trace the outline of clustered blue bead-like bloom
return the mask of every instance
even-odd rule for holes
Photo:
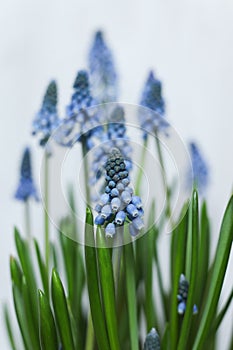
[[[57,86],[55,81],[53,79],[48,86],[42,103],[42,107],[36,115],[32,127],[32,135],[39,135],[40,141],[40,146],[45,146],[48,140],[52,134],[59,125],[60,124],[57,111]]]
[[[156,132],[160,130],[165,130],[168,126],[168,124],[164,117],[165,115],[165,103],[162,94],[162,85],[161,81],[156,78],[155,77],[152,71],[151,71],[145,84],[140,101],[140,105],[145,107],[149,109],[144,111],[141,110],[139,114],[139,121],[141,126],[144,130],[144,138],[147,138],[147,133],[152,133]]]
[[[187,280],[183,274],[180,275],[179,283],[177,299],[178,299],[178,306],[177,310],[180,315],[182,315],[185,313],[187,300],[188,296],[189,284]],[[193,307],[193,314],[196,314],[198,311],[196,304]]]
[[[125,118],[124,109],[120,106],[116,106],[110,115],[109,121],[107,124],[107,130],[102,135],[101,140],[101,144],[94,151],[92,166],[92,175],[90,181],[92,185],[96,183],[101,176],[105,164],[107,160],[109,154],[112,148],[118,148],[123,156],[126,167],[128,171],[132,169],[132,164],[131,157],[132,149],[129,143],[129,138],[126,134]]]
[[[93,45],[90,51],[89,56],[89,63],[90,77],[93,94],[93,96],[97,99],[99,103],[114,102],[117,100],[117,77],[113,60],[112,54],[110,50],[107,46],[103,38],[103,35],[101,31],[97,31],[95,36]]]
[[[88,150],[93,147],[93,142],[92,137],[100,135],[103,129],[101,125],[101,121],[100,114],[97,109],[91,107],[97,106],[97,101],[93,98],[91,93],[88,74],[86,70],[82,70],[78,72],[78,73],[73,86],[74,90],[74,94],[72,96],[71,101],[66,110],[66,117],[64,118],[62,127],[64,140],[69,135],[77,123],[79,126],[79,131],[72,140],[66,143],[64,141],[60,142],[67,146],[71,146],[76,142],[85,142]]]
[[[30,149],[26,148],[24,151],[21,165],[20,174],[20,180],[17,189],[15,193],[15,197],[17,200],[25,202],[31,197],[38,201],[38,197],[36,187],[33,180],[32,173],[31,164],[31,160]]]
[[[144,214],[142,206],[141,198],[137,196],[134,196],[132,187],[130,187],[130,183],[123,156],[117,148],[113,148],[105,165],[106,174],[105,178],[106,182],[105,193],[101,195],[98,203],[95,208],[98,213],[97,217],[95,219],[95,224],[100,225],[105,225],[105,233],[107,237],[113,237],[116,233],[118,226],[123,226],[126,221],[129,222],[129,231],[132,236],[136,236],[144,226],[143,219],[143,214]]]
[[[144,344],[143,350],[159,350],[161,349],[160,340],[159,336],[155,328],[152,328],[150,332],[147,335]]]
[[[206,163],[196,143],[192,142],[189,145],[190,155],[191,157],[192,169],[190,169],[188,176],[188,183],[190,188],[194,183],[194,186],[198,188],[199,192],[203,192],[206,188],[208,184],[209,179],[208,168]]]

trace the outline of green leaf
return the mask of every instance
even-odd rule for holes
[[[185,206],[182,212],[181,216],[182,220],[180,222],[178,227],[174,230],[172,240],[175,246],[175,250],[176,254],[173,255],[172,268],[173,271],[171,283],[172,285],[171,299],[171,303],[170,310],[171,308],[170,325],[171,349],[176,350],[177,346],[179,322],[177,308],[177,298],[179,282],[180,275],[184,272],[185,264],[185,257],[187,234],[188,218],[188,214],[186,206]]]
[[[21,290],[22,282],[22,278],[23,276],[22,271],[16,259],[12,256],[10,258],[10,264],[11,278],[13,283]]]
[[[191,253],[190,268],[190,282],[186,309],[182,325],[181,332],[178,344],[178,350],[183,350],[187,349],[187,347],[193,316],[193,306],[195,302],[195,295],[197,275],[198,251],[198,240],[199,230],[198,207],[198,195],[195,189],[192,196],[191,213],[191,224],[189,225],[188,238],[188,242],[191,246],[187,254]],[[190,259],[190,257],[187,258]]]
[[[27,325],[26,327],[27,327],[30,337],[33,349],[37,350],[41,350],[40,349],[39,333],[38,322],[35,321],[34,314],[38,310],[34,310],[32,302],[32,298],[30,294],[31,292],[29,287],[27,284],[26,278],[23,277],[22,284],[22,290],[23,302],[25,313]]]
[[[127,301],[129,320],[129,325],[131,345],[131,349],[137,350],[139,349],[139,345],[138,341],[139,337],[138,333],[137,314],[137,305],[136,292],[135,269],[135,263],[134,258],[133,247],[132,243],[123,246],[124,258],[124,268],[126,272],[125,279],[127,294]],[[152,290],[152,285],[146,287]],[[151,299],[148,302],[152,301],[152,295],[150,295]],[[147,302],[147,300],[144,302],[148,303]],[[152,254],[151,259],[152,261]],[[151,282],[152,284],[152,279]]]
[[[233,289],[232,289],[230,294],[221,310],[215,319],[212,326],[208,339],[212,337],[216,334],[219,327],[224,317],[229,309],[229,307],[232,301],[233,297]]]
[[[200,309],[201,309],[201,300],[203,300],[204,291],[205,291],[208,278],[209,259],[210,249],[210,228],[208,216],[207,211],[206,203],[204,202],[202,206],[201,215],[201,220],[200,241],[199,257],[198,262],[198,284],[203,287],[197,289],[196,294],[196,302]]]
[[[111,248],[98,248],[97,253],[98,262],[100,277],[100,284],[102,293],[102,297],[105,314],[106,321],[109,340],[111,350],[120,350],[120,346],[119,342],[118,333],[117,318],[116,314],[115,293],[113,271],[111,253]],[[99,225],[97,228],[97,243],[98,247],[106,247],[107,245],[106,239],[103,231]]]
[[[171,324],[167,323],[166,322],[164,334],[161,342],[161,348],[164,350],[170,350],[171,348],[170,343],[171,345],[170,329],[170,325]]]
[[[55,318],[58,328],[62,344],[64,350],[74,350],[74,344],[72,335],[71,324],[68,309],[66,298],[63,286],[57,271],[53,268],[52,275],[52,281],[51,285],[52,297],[53,306],[54,308]]]
[[[17,349],[15,343],[16,345],[14,334],[12,327],[11,321],[8,308],[7,305],[4,305],[4,316],[5,324],[8,336],[8,337],[11,347],[12,350],[16,350]]]
[[[49,287],[48,280],[47,269],[44,261],[43,260],[38,243],[36,240],[37,239],[34,239],[34,243],[36,252],[37,259],[39,267],[40,274],[44,290],[48,298],[49,296]]]
[[[233,195],[230,200],[226,209],[222,223],[216,252],[214,262],[212,277],[210,283],[209,292],[201,322],[198,330],[193,348],[193,350],[198,350],[202,349],[205,340],[210,330],[212,323],[216,310],[219,299],[222,286],[227,266],[231,248],[233,237]]]
[[[102,308],[101,301],[98,276],[97,259],[94,237],[93,216],[91,211],[88,207],[86,210],[85,241],[85,255],[86,271],[87,283],[89,298],[92,320],[96,339],[99,349],[104,350],[108,350],[110,349],[106,327],[104,316]]]
[[[17,319],[20,330],[24,344],[25,350],[29,350],[33,349],[33,344],[32,346],[29,331],[27,325],[27,320],[24,308],[24,304],[22,295],[18,286],[13,283],[12,288],[14,304]]]
[[[41,349],[44,350],[57,350],[58,348],[58,344],[56,328],[54,318],[50,307],[49,302],[46,296],[43,292],[39,290],[38,292],[39,304],[39,327],[40,337]]]

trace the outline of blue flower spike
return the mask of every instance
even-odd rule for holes
[[[79,131],[71,141],[66,142],[61,139],[60,143],[66,146],[72,146],[76,142],[85,142],[88,150],[92,148],[94,144],[93,137],[100,137],[103,129],[101,123],[100,116],[96,108],[90,108],[97,105],[97,101],[92,97],[90,86],[88,73],[84,70],[80,70],[77,75],[77,76],[73,85],[74,91],[73,95],[72,95],[70,104],[66,107],[66,116],[63,121],[62,129],[63,133],[63,139],[70,135],[75,125],[79,125]]]
[[[184,315],[186,309],[186,305],[188,296],[189,284],[184,274],[181,274],[180,277],[179,281],[178,296],[177,294],[178,305],[177,310],[178,314],[183,315]],[[194,305],[193,308],[193,314],[197,314],[198,313],[198,309],[196,305]]]
[[[188,174],[188,186],[191,187],[194,185],[198,189],[200,193],[204,192],[208,185],[209,179],[208,167],[196,143],[192,142],[189,145],[192,167],[192,171],[190,170]]]
[[[102,31],[97,31],[95,35],[94,41],[89,54],[89,62],[90,78],[93,94],[93,95],[99,103],[115,102],[117,100],[118,90],[117,81],[117,77],[113,60],[112,54],[110,50],[107,46],[104,40]]]
[[[53,79],[48,86],[43,100],[41,108],[38,113],[37,113],[33,122],[32,129],[32,135],[39,135],[39,142],[42,147],[44,147],[52,134],[56,130],[60,123],[57,112],[57,84]]]
[[[15,199],[24,202],[28,201],[30,198],[34,198],[37,202],[39,200],[38,197],[36,188],[33,179],[32,175],[31,162],[31,158],[30,149],[26,148],[24,151],[21,165],[20,174],[20,180],[15,195]]]
[[[152,328],[150,332],[147,335],[144,344],[143,350],[159,350],[161,349],[160,340],[159,336],[155,328]]]
[[[157,79],[151,70],[148,77],[143,90],[140,102],[140,105],[148,109],[144,111],[140,110],[139,117],[139,121],[141,126],[144,131],[144,138],[146,139],[148,133],[152,133],[160,131],[166,131],[169,125],[165,119],[165,104],[164,99],[162,93],[162,85],[161,81]]]
[[[108,123],[106,132],[102,134],[101,143],[94,151],[93,157],[92,168],[92,172],[90,180],[90,184],[96,184],[101,177],[99,174],[102,174],[104,166],[107,160],[108,155],[112,148],[118,148],[124,157],[124,161],[126,166],[126,170],[129,171],[132,169],[132,163],[131,159],[132,149],[129,143],[129,138],[126,133],[127,132],[125,124],[125,116],[124,109],[120,106],[116,106],[110,115]],[[116,196],[118,195],[117,189],[112,189],[111,195]]]
[[[113,237],[117,232],[117,228],[124,225],[125,222],[129,223],[129,231],[132,236],[137,236],[144,227],[142,205],[141,199],[133,194],[133,190],[130,186],[130,182],[128,176],[128,172],[123,156],[119,149],[113,148],[111,151],[105,164],[105,170],[106,174],[105,179],[105,193],[100,198],[96,206],[96,211],[99,213],[95,219],[95,225],[104,225],[106,237]]]

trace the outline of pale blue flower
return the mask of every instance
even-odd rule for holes
[[[189,284],[186,278],[182,273],[180,276],[179,282],[178,293],[177,297],[178,303],[177,310],[178,314],[183,315],[185,315],[184,314],[186,310],[186,306],[188,295],[189,288]],[[196,304],[194,304],[193,309],[193,314],[196,314],[198,311]]]
[[[139,121],[141,126],[144,131],[144,138],[146,138],[148,133],[154,133],[158,131],[164,130],[164,131],[168,128],[168,124],[164,117],[165,115],[165,104],[164,99],[162,95],[162,85],[161,81],[156,78],[152,72],[150,72],[144,87],[140,101],[140,105],[145,107],[148,109],[144,110],[140,109],[139,112]]]
[[[196,143],[192,142],[189,145],[190,155],[191,157],[192,169],[189,170],[188,175],[188,186],[191,187],[194,185],[197,189],[198,188],[199,192],[204,192],[208,185],[209,180],[209,176],[208,167]]]
[[[45,146],[47,142],[50,137],[60,124],[57,112],[57,86],[54,80],[49,84],[43,99],[42,106],[38,113],[37,113],[33,122],[32,129],[32,135],[39,135],[39,141],[41,146]]]
[[[95,36],[94,41],[89,54],[89,62],[90,78],[93,94],[93,95],[99,103],[114,102],[117,100],[118,90],[117,81],[117,77],[113,60],[112,54],[110,50],[107,46],[104,40],[102,31],[98,31]]]
[[[105,193],[101,195],[98,203],[96,207],[98,214],[95,220],[95,224],[105,226],[105,233],[107,237],[113,237],[116,233],[118,227],[124,225],[125,221],[129,223],[129,230],[131,235],[134,236],[138,235],[140,231],[144,226],[143,219],[143,213],[141,199],[133,194],[133,190],[130,186],[130,182],[128,176],[128,171],[121,152],[117,148],[113,148],[110,153],[104,167],[106,172],[105,180],[106,182]]]
[[[160,343],[160,339],[158,334],[154,327],[152,328],[150,332],[147,334],[146,339],[145,341],[143,350],[160,350],[161,348]]]
[[[38,197],[36,188],[33,179],[32,175],[31,162],[31,158],[30,149],[26,148],[23,155],[20,172],[20,180],[15,194],[15,198],[20,201],[26,202],[29,198],[33,198],[37,201],[38,201]]]

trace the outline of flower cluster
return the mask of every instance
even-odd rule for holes
[[[129,186],[130,182],[128,177],[128,173],[124,159],[121,153],[118,149],[114,148],[111,152],[105,165],[106,175],[106,182],[105,193],[101,196],[96,208],[98,215],[95,220],[96,225],[105,225],[105,232],[107,237],[113,237],[116,233],[117,226],[122,226],[126,220],[131,224],[129,226],[130,234],[135,237],[144,226],[142,217],[143,215],[142,203],[139,197],[133,195],[133,189]]]
[[[189,145],[191,160],[192,164],[192,168],[189,172],[188,177],[188,184],[190,188],[194,183],[194,186],[198,188],[199,192],[203,192],[207,186],[208,184],[209,176],[208,172],[208,168],[205,161],[202,156],[200,151],[197,145],[193,142],[192,141]]]
[[[20,201],[26,202],[30,197],[35,198],[33,199],[38,200],[38,197],[36,188],[32,177],[31,162],[30,152],[29,148],[26,148],[23,155],[20,172],[20,180],[15,194],[15,198]]]
[[[158,334],[155,328],[152,328],[150,332],[147,335],[144,343],[144,347],[143,350],[160,350],[161,348],[160,343],[160,339]]]
[[[43,99],[42,106],[38,113],[37,113],[33,122],[32,131],[32,135],[40,135],[40,145],[45,146],[48,140],[52,134],[59,125],[60,124],[57,112],[57,86],[55,81],[51,81],[47,89]]]
[[[107,130],[102,135],[101,142],[100,146],[95,149],[94,154],[94,158],[92,164],[92,172],[93,174],[90,180],[90,184],[95,184],[100,177],[103,171],[104,165],[112,148],[118,148],[121,152],[128,171],[132,168],[132,163],[130,158],[132,150],[129,144],[129,139],[126,134],[125,118],[124,113],[124,109],[120,106],[116,106],[110,115],[109,121],[107,125]]]
[[[160,81],[154,77],[153,72],[150,72],[142,93],[140,104],[142,106],[147,107],[148,110],[142,111],[140,110],[139,116],[139,120],[141,127],[145,130],[144,134],[144,138],[146,138],[148,133],[153,133],[167,128],[168,124],[164,118],[165,112],[165,103],[162,94],[162,85]]]
[[[185,313],[187,300],[188,296],[189,284],[187,280],[183,274],[180,275],[178,293],[177,297],[178,301],[178,306],[177,310],[180,315],[182,315]],[[194,305],[193,308],[193,314],[196,314],[198,311],[198,309],[196,305]]]
[[[117,77],[114,66],[113,59],[111,52],[104,41],[102,32],[98,31],[95,36],[93,45],[90,51],[89,57],[89,61],[90,77],[93,94],[99,103],[115,102],[117,98]]]
[[[102,126],[100,124],[100,117],[95,108],[90,108],[98,104],[91,94],[88,73],[84,70],[78,71],[78,73],[73,86],[74,90],[74,94],[72,95],[71,102],[67,107],[66,112],[66,117],[63,121],[62,129],[63,133],[63,139],[68,136],[69,136],[77,122],[79,126],[79,131],[72,140],[66,143],[63,141],[59,142],[67,146],[71,146],[75,142],[77,141],[86,143],[87,149],[93,148],[93,143],[92,136],[99,134],[102,130]]]

